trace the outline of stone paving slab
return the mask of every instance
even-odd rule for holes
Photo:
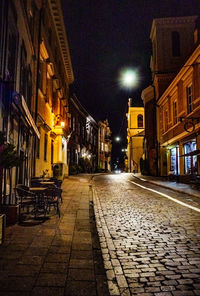
[[[92,195],[90,184],[90,177],[86,176],[76,176],[66,179],[63,183],[63,202],[61,206],[61,216],[60,218],[52,212],[49,219],[45,220],[41,219],[35,220],[33,218],[27,219],[20,225],[11,226],[6,228],[6,237],[4,245],[0,246],[0,296],[82,296],[109,296],[106,277],[102,259],[101,251],[97,233],[93,210]]]
[[[151,192],[133,185],[119,176],[110,175],[95,178],[94,185],[94,206],[97,226],[108,282],[110,294],[114,296],[124,295],[155,296],[181,296],[200,295],[200,214]]]

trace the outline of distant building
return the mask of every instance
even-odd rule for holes
[[[99,169],[106,171],[111,171],[111,153],[112,149],[111,132],[109,125],[108,120],[103,120],[105,121],[99,121],[98,126],[99,126],[98,137],[98,165]]]
[[[197,16],[187,16],[185,17],[173,17],[158,19],[154,19],[152,25],[150,37],[152,42],[152,52],[153,52],[150,65],[152,73],[152,84],[142,91],[142,97],[145,109],[145,120],[146,124],[144,146],[146,160],[148,164],[149,174],[154,175],[167,174],[167,164],[167,160],[161,161],[161,156],[162,152],[160,146],[160,134],[162,129],[160,119],[160,106],[159,102],[162,95],[192,52],[195,48],[194,39],[194,33],[197,20]],[[171,107],[169,107],[170,111],[170,115],[168,114],[171,118]],[[166,168],[163,170],[163,163]]]
[[[71,95],[69,101],[70,123],[70,136],[68,144],[69,174],[84,173],[91,173],[97,171],[98,157],[98,125],[94,119],[89,114],[86,110],[81,104],[75,95]]]
[[[139,172],[141,171],[141,167],[143,164],[143,153],[144,131],[145,127],[144,118],[144,107],[132,107],[132,99],[129,99],[129,104],[127,116],[127,121],[128,125],[127,132],[127,139],[128,143],[127,148],[127,155],[128,159],[127,163],[128,167],[128,172]]]

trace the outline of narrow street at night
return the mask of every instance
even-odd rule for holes
[[[83,1],[77,0],[0,0],[0,296],[200,296],[200,0],[120,0]]]
[[[181,296],[200,295],[200,201],[197,197],[163,188],[138,179],[131,174],[118,174],[110,175],[98,176],[94,178],[94,202],[98,229],[110,293],[112,295],[133,295],[148,296],[152,295],[163,296]]]

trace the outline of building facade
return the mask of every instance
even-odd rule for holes
[[[4,181],[8,189],[18,183],[29,184],[30,176],[39,176],[45,173],[52,176],[52,165],[56,163],[61,163],[63,168],[63,174],[68,174],[67,157],[67,138],[69,134],[69,124],[67,112],[68,108],[69,85],[74,81],[67,39],[64,25],[60,0],[53,1],[49,0],[44,1],[36,0],[19,1],[15,0],[6,1],[2,0],[0,3],[1,22],[0,27],[0,130],[4,132],[7,142],[15,145],[17,152],[21,159],[20,164],[17,168],[13,168],[11,174],[12,174],[11,181],[6,170]]]
[[[59,0],[55,1],[50,1],[46,1],[45,6],[42,11],[42,20],[41,25],[40,40],[37,83],[37,102],[35,111],[35,115],[37,126],[40,132],[40,140],[36,142],[35,157],[36,161],[35,174],[37,176],[45,174],[51,176],[52,176],[54,166],[56,165],[61,167],[63,177],[68,175],[67,144],[70,132],[69,125],[69,109],[68,105],[69,93],[69,86],[74,80],[68,44],[63,18],[61,5]]]
[[[84,173],[89,173],[97,171],[98,155],[98,126],[95,120],[89,114],[86,110],[81,104],[75,95],[73,93],[69,100],[70,124],[70,135],[68,147],[69,171],[70,174],[81,173],[86,172]]]
[[[188,16],[184,17],[175,17],[158,19],[154,19],[152,25],[150,37],[152,42],[152,55],[150,64],[152,75],[152,84],[142,91],[142,97],[145,108],[145,119],[146,123],[145,136],[145,142],[144,146],[145,150],[145,155],[148,165],[149,174],[154,175],[161,175],[167,173],[167,169],[163,170],[161,167],[160,134],[161,127],[160,124],[160,107],[158,103],[163,93],[169,85],[192,52],[195,48],[194,41],[194,33],[197,20],[197,16]],[[166,161],[162,162],[166,164]]]
[[[127,140],[128,144],[127,146],[128,168],[128,172],[141,172],[142,168],[141,168],[143,161],[143,155],[144,133],[145,126],[144,121],[144,107],[132,107],[132,99],[129,99],[129,103],[127,117]]]
[[[200,46],[199,44],[192,54],[181,69],[158,101],[159,111],[159,123],[160,121],[158,138],[160,143],[160,153],[161,175],[168,175],[170,172],[180,176],[200,173]]]
[[[12,184],[21,183],[27,184],[30,177],[33,173],[34,165],[34,140],[40,138],[40,134],[36,125],[35,120],[36,85],[37,67],[37,52],[39,46],[37,32],[40,24],[41,2],[39,1],[26,2],[20,1],[6,1],[2,0],[0,4],[1,17],[0,52],[0,126],[6,137],[6,142],[15,145],[17,152],[21,159],[19,167],[15,168],[11,171],[11,178],[8,178],[9,170],[4,170],[4,183],[7,193]]]
[[[103,120],[105,121],[99,121],[98,126],[99,126],[98,137],[98,168],[106,172],[109,171],[111,171],[111,153],[112,149],[111,132],[109,125],[108,120]]]

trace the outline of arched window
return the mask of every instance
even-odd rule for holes
[[[180,56],[180,36],[178,32],[177,31],[173,31],[171,35],[172,41],[172,54],[175,58],[176,57]]]
[[[143,126],[143,114],[142,116],[141,114],[137,116],[138,128],[142,128]]]

